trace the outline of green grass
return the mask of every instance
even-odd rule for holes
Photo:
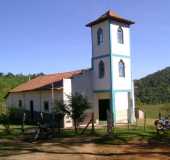
[[[157,134],[157,133],[152,123],[148,123],[145,129],[142,123],[138,123],[138,126],[132,125],[129,126],[129,129],[127,125],[121,126],[117,126],[115,127],[111,136],[108,136],[106,127],[100,128],[95,129],[95,134],[91,134],[91,130],[90,128],[82,135],[80,134],[82,130],[83,129],[80,129],[78,134],[75,134],[74,130],[70,129],[67,129],[63,130],[61,136],[57,137],[60,138],[57,140],[61,140],[64,138],[80,138],[81,143],[89,141],[98,144],[123,144],[127,144],[133,142],[141,142],[143,141],[148,142],[152,141],[165,144],[169,144],[170,142],[170,131],[168,131],[164,134]],[[21,130],[21,126],[17,125],[13,125],[11,126],[10,127],[10,134],[7,134],[4,129],[3,126],[0,126],[0,139],[5,139],[14,140],[16,139],[23,134]],[[29,141],[28,137],[33,138],[33,137],[27,134],[25,134],[24,139],[26,139]],[[34,126],[25,126],[26,129],[32,128]]]
[[[14,139],[23,134],[21,129],[21,125],[10,125],[10,133],[6,133],[5,129],[1,124],[0,127],[0,139]],[[25,128],[26,129],[32,128],[33,126],[26,125]]]
[[[157,119],[160,112],[163,116],[167,116],[169,114],[170,116],[170,103],[166,103],[164,104],[150,105],[143,105],[138,108],[140,109],[146,113],[146,117],[148,118]]]

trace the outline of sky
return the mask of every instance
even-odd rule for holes
[[[0,59],[0,72],[8,73],[7,72],[28,74],[31,73],[38,73],[42,72],[47,73],[54,73],[91,67],[91,36],[90,29],[84,26],[89,22],[97,18],[110,9],[116,12],[121,16],[136,22],[135,25],[131,25],[131,40],[132,68],[133,78],[138,79],[151,73],[164,68],[170,65],[170,0],[87,0],[7,0],[0,0]]]

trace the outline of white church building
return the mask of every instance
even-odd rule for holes
[[[67,95],[77,93],[79,93],[87,97],[92,107],[88,112],[94,112],[95,123],[98,124],[103,121],[107,121],[107,110],[113,113],[113,118],[115,123],[123,123],[132,122],[135,120],[134,111],[135,106],[134,103],[134,91],[131,70],[131,62],[130,39],[130,27],[134,22],[121,17],[115,13],[109,10],[103,15],[86,25],[86,26],[91,28],[92,48],[91,68],[82,70],[40,76],[16,87],[9,92],[6,98],[7,107],[17,107],[26,109],[33,113],[34,111],[43,112],[51,112],[52,110],[53,100],[62,100],[67,103]],[[71,127],[73,124],[71,119],[67,116],[64,117],[64,127]]]

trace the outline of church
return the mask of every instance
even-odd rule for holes
[[[131,68],[130,34],[130,27],[134,22],[120,16],[114,12],[110,10],[95,20],[85,25],[91,29],[92,49],[91,67],[89,69],[85,69],[61,73],[51,74],[37,77],[24,83],[9,91],[6,97],[6,103],[8,107],[14,107],[23,108],[29,111],[33,114],[34,111],[48,113],[52,112],[52,108],[54,100],[62,100],[66,103],[68,102],[67,95],[79,93],[87,97],[88,100],[92,107],[88,112],[93,112],[96,125],[107,120],[107,110],[111,111],[114,123],[125,123],[129,122],[131,123],[135,121],[134,108],[135,108],[134,97],[134,92]],[[73,123],[69,116],[64,116],[64,128],[72,127]]]

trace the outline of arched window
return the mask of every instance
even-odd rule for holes
[[[120,59],[119,64],[119,77],[125,77],[125,65],[122,59],[121,61]]]
[[[118,30],[117,31],[117,37],[118,43],[123,44],[124,42],[123,31],[121,27],[119,26]]]
[[[100,79],[104,77],[105,73],[105,66],[103,61],[101,60],[99,63],[98,70],[99,68],[99,77]]]
[[[97,32],[97,44],[100,45],[103,43],[103,31],[100,27]]]

